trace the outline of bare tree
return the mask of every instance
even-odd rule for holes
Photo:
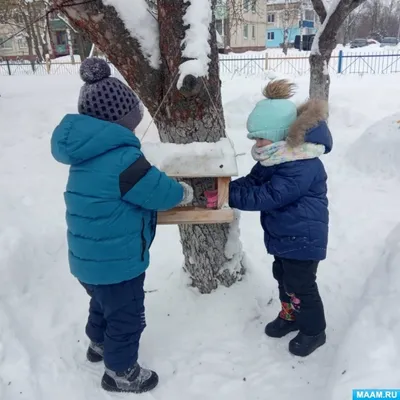
[[[398,37],[400,33],[399,31],[400,23],[400,4],[399,0],[391,0],[388,2],[383,2],[380,0],[367,0],[347,17],[341,28],[340,37],[343,43],[347,43],[351,40],[357,38],[370,38],[380,41],[385,36],[389,36]]]
[[[299,12],[299,2],[292,3],[291,0],[285,0],[285,4],[282,21],[283,29],[283,41],[282,46],[283,52],[286,56],[288,50],[291,30],[298,18]]]
[[[194,142],[215,142],[225,136],[225,125],[221,101],[217,51],[214,18],[210,19],[209,30],[210,60],[207,74],[203,76],[184,75],[183,66],[188,62],[196,62],[196,57],[185,52],[187,46],[182,46],[182,41],[189,26],[184,26],[183,19],[192,3],[181,0],[157,0],[157,19],[150,10],[143,11],[144,1],[135,0],[135,5],[132,9],[132,15],[140,16],[140,25],[130,26],[130,30],[113,7],[105,5],[101,0],[93,2],[83,2],[75,6],[65,6],[65,0],[53,0],[53,5],[59,7],[75,27],[85,33],[118,69],[130,85],[138,94],[153,117],[162,141],[182,144]],[[216,224],[214,225],[185,225],[179,226],[185,261],[184,268],[189,274],[193,284],[202,293],[209,293],[220,285],[230,286],[240,278],[244,272],[242,251],[235,224]],[[194,179],[189,182],[193,185],[198,201],[209,184],[208,179]],[[144,43],[143,35],[136,33],[142,25],[150,28]],[[214,11],[216,0],[211,0],[212,11]],[[183,84],[179,89],[177,83],[178,79]],[[149,44],[153,45],[150,51]]]
[[[328,100],[329,96],[330,79],[329,75],[328,66],[331,56],[333,50],[336,46],[336,37],[339,30],[348,15],[366,0],[338,0],[338,2],[334,2],[327,11],[323,0],[311,0],[315,11],[319,17],[321,23],[321,27],[315,36],[310,57],[310,97]]]
[[[362,5],[348,15],[343,24],[339,32],[341,38],[341,42],[346,45],[351,40],[355,38],[358,24],[362,16],[363,9],[366,3],[363,3]],[[361,35],[364,36],[366,35]]]

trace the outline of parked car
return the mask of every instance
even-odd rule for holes
[[[367,39],[363,39],[359,38],[361,39],[356,39],[351,42],[350,45],[351,48],[359,48],[368,46],[369,44]]]
[[[383,38],[380,46],[382,47],[389,46],[397,46],[399,42],[397,38],[395,37],[386,37],[384,38]]]

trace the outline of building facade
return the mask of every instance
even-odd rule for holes
[[[313,34],[316,32],[318,20],[310,2],[294,0],[286,2],[282,0],[278,0],[267,5],[267,13],[266,18],[267,22],[266,35],[266,47],[271,48],[277,48],[282,47],[286,29],[287,33],[289,47],[293,46],[296,35],[308,35]]]
[[[14,57],[20,54],[24,55],[29,53],[26,39],[21,35],[8,40],[7,39],[17,33],[17,29],[9,25],[0,24],[0,58],[7,58]]]
[[[38,42],[38,50],[42,56],[48,52],[52,58],[62,57],[71,54],[70,47],[72,45],[72,53],[87,56],[91,48],[91,43],[87,41],[70,26],[65,19],[61,18],[58,14],[52,13],[49,17],[49,30],[44,22],[39,28],[42,38],[46,38],[46,42],[47,48],[42,47]],[[36,48],[33,41],[31,37],[31,50],[29,50],[28,42],[29,38],[25,31],[14,36],[22,29],[11,24],[0,24],[0,58],[15,60],[22,59],[34,61],[38,58]]]
[[[218,1],[215,14],[217,31],[222,38],[225,46],[235,52],[241,52],[253,50],[265,50],[265,39],[267,24],[266,25],[267,0],[245,0],[234,2],[227,0]]]

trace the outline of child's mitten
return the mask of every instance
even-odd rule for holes
[[[207,202],[206,207],[212,209],[216,209],[218,205],[218,191],[216,190],[210,190],[212,191],[207,191],[204,193],[207,200]]]
[[[185,206],[189,204],[193,201],[193,188],[187,184],[183,182],[179,182],[182,186],[184,191],[184,195],[182,200],[179,204],[178,206]]]

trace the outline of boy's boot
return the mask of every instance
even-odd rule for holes
[[[88,348],[87,353],[87,360],[93,363],[97,363],[98,362],[103,361],[104,352],[104,348],[103,344],[95,343],[91,341]]]
[[[157,374],[150,370],[141,368],[137,362],[135,366],[122,373],[117,373],[106,368],[105,372],[102,379],[102,386],[106,391],[113,392],[125,392],[138,393],[136,394],[147,392],[155,388],[158,384],[159,379]]]
[[[265,330],[266,335],[276,338],[280,338],[285,336],[291,332],[295,331],[299,329],[294,316],[294,311],[290,303],[282,302],[282,309],[279,314],[277,318],[273,321],[266,325]]]
[[[296,337],[289,342],[289,351],[294,355],[302,357],[305,357],[309,355],[321,346],[326,343],[326,337],[325,330],[319,334],[314,336],[309,336],[299,332]]]

